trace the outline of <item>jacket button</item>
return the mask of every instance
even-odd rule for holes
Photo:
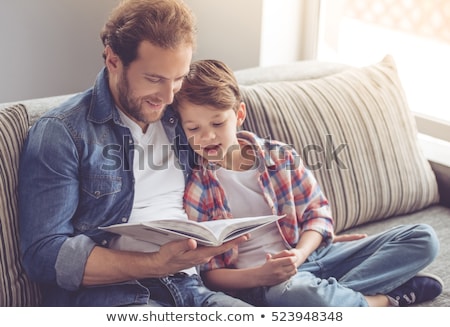
[[[127,217],[123,217],[121,220],[123,221],[121,222],[125,222],[124,223],[128,221],[128,218]]]
[[[101,243],[101,245],[105,246],[109,243],[108,242],[107,240],[103,240]]]
[[[169,119],[169,123],[174,124],[175,122],[175,118],[174,117],[170,117]]]

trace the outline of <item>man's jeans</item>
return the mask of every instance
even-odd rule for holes
[[[177,273],[177,274],[159,279],[149,279],[141,280],[140,283],[146,287],[150,293],[150,299],[162,306],[205,307],[233,307],[252,306],[240,300],[232,297],[220,292],[214,292],[206,288],[198,275],[188,275],[184,273]]]
[[[432,262],[438,253],[439,243],[434,230],[428,225],[420,224],[418,225],[399,226],[382,233],[359,240],[349,242],[333,243],[312,253],[306,262],[298,268],[298,272],[294,277],[287,281],[272,287],[262,287],[244,291],[238,297],[257,306],[344,306],[351,307],[368,305],[363,295],[386,294],[399,286],[403,284]]]

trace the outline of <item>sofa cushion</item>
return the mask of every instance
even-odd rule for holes
[[[24,105],[17,105],[0,110],[0,306],[34,306],[39,304],[38,302],[40,294],[37,286],[28,279],[24,272],[20,261],[17,211],[17,181],[19,158],[20,153],[23,142],[28,130],[28,115]]]
[[[241,86],[244,101],[247,105],[247,118],[243,127],[262,136],[286,142],[297,150],[307,166],[315,175],[330,203],[335,220],[336,233],[364,223],[416,211],[439,201],[439,196],[435,177],[417,142],[417,131],[401,85],[393,58],[388,56],[378,63],[364,68],[353,67],[331,75],[310,80],[269,82]]]

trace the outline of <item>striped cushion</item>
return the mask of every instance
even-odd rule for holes
[[[11,107],[0,110],[0,306],[34,306],[39,304],[39,291],[35,284],[31,283],[26,276],[20,263],[19,243],[18,239],[17,200],[17,173],[20,153],[22,145],[28,129],[28,115],[24,106],[20,105]]]
[[[290,144],[298,151],[307,165],[313,172],[330,202],[335,220],[337,232],[368,222],[415,211],[437,202],[439,197],[435,177],[427,161],[418,146],[416,127],[406,101],[392,57],[388,56],[381,62],[364,68],[351,68],[335,74],[311,80],[275,82],[241,86],[243,96],[247,106],[247,119],[243,127],[265,137],[270,137]]]

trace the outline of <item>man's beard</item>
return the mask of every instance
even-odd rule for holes
[[[132,117],[136,121],[146,124],[159,120],[161,117],[161,113],[156,113],[150,117],[147,117],[144,113],[142,109],[142,102],[145,100],[142,98],[136,98],[132,96],[129,84],[129,81],[126,75],[127,71],[125,68],[118,84],[118,100],[122,110],[128,115]]]

